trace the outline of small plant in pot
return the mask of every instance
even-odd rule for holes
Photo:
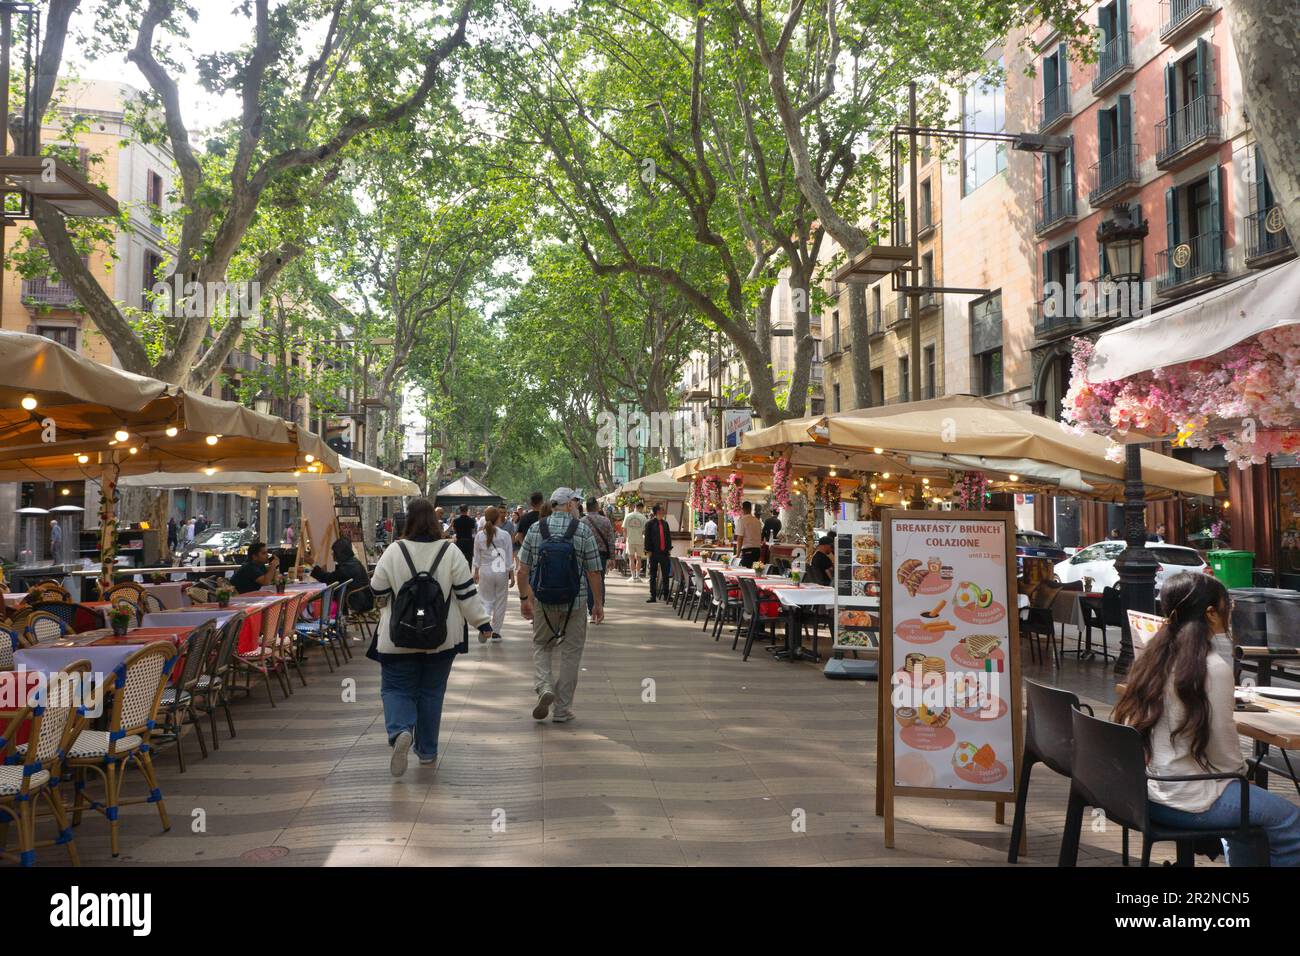
[[[226,586],[218,587],[215,593],[216,599],[219,607],[224,608],[229,607],[231,599],[234,593],[233,589]]]
[[[129,608],[120,605],[113,608],[109,613],[109,621],[113,634],[120,637],[126,635],[132,620],[132,614]]]

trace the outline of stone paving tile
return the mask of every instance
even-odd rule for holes
[[[412,765],[402,780],[391,779],[376,667],[359,655],[331,675],[316,657],[306,666],[309,685],[271,707],[258,691],[234,704],[236,738],[218,721],[220,748],[203,761],[187,738],[188,771],[181,775],[169,747],[156,762],[174,826],[163,834],[155,808],[143,805],[122,808],[122,857],[109,858],[107,825],[88,813],[76,833],[86,865],[244,865],[240,855],[263,846],[288,847],[287,855],[266,865],[540,866],[601,865],[985,866],[1005,864],[1010,818],[998,825],[988,803],[901,800],[896,809],[896,850],[883,846],[883,820],[874,814],[876,683],[825,681],[816,665],[779,663],[760,651],[743,663],[726,638],[718,643],[662,606],[645,607],[642,590],[616,578],[610,581],[610,624],[590,629],[575,705],[579,720],[560,725],[532,720],[531,643],[512,609],[504,644],[475,646],[455,663],[446,701],[437,768]],[[1023,865],[1055,865],[1069,782],[1042,769],[1033,776],[1027,810],[1028,848]],[[1068,660],[1061,669],[1027,666],[1028,676],[1069,686],[1105,715],[1114,699],[1113,674],[1099,663]],[[1120,837],[1117,827],[1098,834],[1085,826],[1079,864],[1118,866]],[[356,680],[357,701],[344,704],[338,690],[344,677]],[[67,856],[52,849],[38,854],[38,865],[63,865]],[[206,832],[194,832],[195,809],[204,811]],[[644,699],[644,679],[654,679],[654,702]],[[1294,799],[1294,791],[1274,779],[1274,789]]]

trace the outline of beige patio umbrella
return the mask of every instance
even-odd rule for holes
[[[299,468],[322,474],[337,470],[337,456],[315,436],[273,416],[263,415],[238,404],[192,394],[164,382],[105,366],[42,337],[12,332],[0,333],[0,481],[92,479],[101,481],[101,554],[105,580],[111,580],[116,548],[115,488],[120,475],[156,472],[198,472],[208,476],[224,470],[292,471]]]
[[[418,496],[421,492],[419,486],[409,480],[344,456],[338,456],[338,471],[323,475],[302,469],[292,472],[238,471],[219,471],[210,476],[202,473],[157,472],[132,475],[121,479],[118,486],[162,489],[197,488],[207,491],[232,493],[255,498],[264,490],[269,497],[296,497],[302,482],[325,480],[328,484],[344,488],[355,497]]]

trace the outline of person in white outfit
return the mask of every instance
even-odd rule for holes
[[[502,639],[501,632],[506,610],[508,589],[514,582],[513,559],[513,547],[510,534],[500,527],[502,513],[497,507],[488,507],[483,517],[484,525],[475,535],[472,568],[480,597],[491,618],[491,640],[499,643]],[[487,635],[480,632],[480,642],[487,641]]]

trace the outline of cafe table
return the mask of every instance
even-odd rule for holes
[[[239,612],[239,608],[188,608],[184,610],[153,612],[143,615],[141,622],[142,627],[158,627],[181,626],[194,627],[208,620],[212,620],[218,629]]]
[[[785,659],[799,660],[809,656],[802,650],[802,624],[804,616],[811,610],[834,606],[835,592],[831,586],[801,583],[796,585],[784,578],[756,578],[755,583],[761,590],[773,594],[780,604],[787,621]]]
[[[189,581],[173,581],[162,583],[147,583],[142,585],[145,592],[156,597],[165,609],[174,610],[187,607],[190,603],[187,591],[193,585]]]

